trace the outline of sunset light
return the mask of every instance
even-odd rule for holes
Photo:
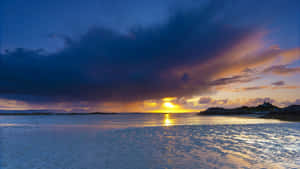
[[[165,126],[169,126],[172,125],[172,121],[173,120],[169,119],[169,114],[165,114],[164,119],[164,124]]]
[[[26,169],[30,168],[61,169],[71,168],[76,169],[149,169],[171,168],[181,169],[268,168],[266,169],[300,168],[300,9],[300,0],[138,0],[125,1],[121,0],[53,0],[49,1],[35,0],[0,0],[0,157],[0,169]]]
[[[169,102],[177,99],[177,97],[166,97],[162,99],[162,101],[167,102]]]
[[[172,102],[167,102],[163,103],[163,105],[165,108],[174,109],[172,108],[177,108],[178,106],[173,104]]]

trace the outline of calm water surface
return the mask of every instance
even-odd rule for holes
[[[57,169],[88,169],[109,168],[113,169],[124,168],[132,169],[161,168],[300,168],[300,123],[291,123],[273,120],[246,117],[200,116],[193,114],[119,114],[115,115],[61,116],[0,116],[0,169],[32,169],[36,168]]]

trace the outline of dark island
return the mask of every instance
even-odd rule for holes
[[[244,106],[236,108],[228,109],[217,107],[212,108],[208,108],[208,109],[197,114],[200,115],[204,115],[202,116],[211,115],[255,115],[261,118],[276,119],[288,121],[300,121],[300,105],[292,105],[284,108],[280,108],[273,105],[269,103],[266,102],[262,104],[254,107],[250,107]]]

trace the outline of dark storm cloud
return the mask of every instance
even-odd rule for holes
[[[67,46],[72,45],[73,41],[72,38],[66,35],[60,34],[58,34],[52,33],[47,36],[50,38],[55,38],[63,40],[65,45]]]
[[[192,68],[215,57],[220,55],[257,31],[250,28],[231,27],[217,19],[219,9],[223,6],[213,3],[203,9],[176,13],[166,23],[149,27],[133,28],[125,34],[101,27],[95,27],[91,29],[78,40],[63,35],[55,34],[50,35],[65,39],[65,48],[55,53],[48,54],[41,50],[18,49],[4,53],[0,59],[0,94],[4,97],[11,95],[21,95],[39,98],[56,101],[88,100],[93,101],[134,101],[144,99],[154,99],[169,96],[183,96],[190,95],[196,92],[206,92],[211,86],[231,83],[239,81],[244,82],[253,80],[248,78],[237,76],[217,80],[212,82],[214,76],[231,65],[222,65],[222,69],[211,67],[206,68],[203,72],[193,72],[185,71],[187,67]]]

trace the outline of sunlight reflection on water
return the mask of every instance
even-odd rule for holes
[[[157,114],[143,115],[139,114],[131,115],[122,115],[63,116],[38,116],[0,117],[0,169],[45,168],[49,169],[66,168],[78,169],[83,168],[95,169],[100,168],[113,169],[126,168],[130,169],[137,168],[208,168],[300,168],[300,123],[290,123],[274,120],[240,117],[205,117],[192,114]]]
[[[172,120],[169,119],[169,114],[165,114],[164,125],[167,126],[171,126],[172,124]]]
[[[84,127],[93,128],[112,129],[136,127],[144,127],[165,126],[188,125],[208,125],[239,124],[255,124],[278,123],[282,123],[282,121],[276,120],[265,119],[252,117],[236,117],[230,116],[226,117],[222,116],[198,116],[194,114],[120,114],[116,115],[108,115],[70,116],[61,115],[57,116],[0,116],[0,127],[10,126],[14,126],[49,127]]]

